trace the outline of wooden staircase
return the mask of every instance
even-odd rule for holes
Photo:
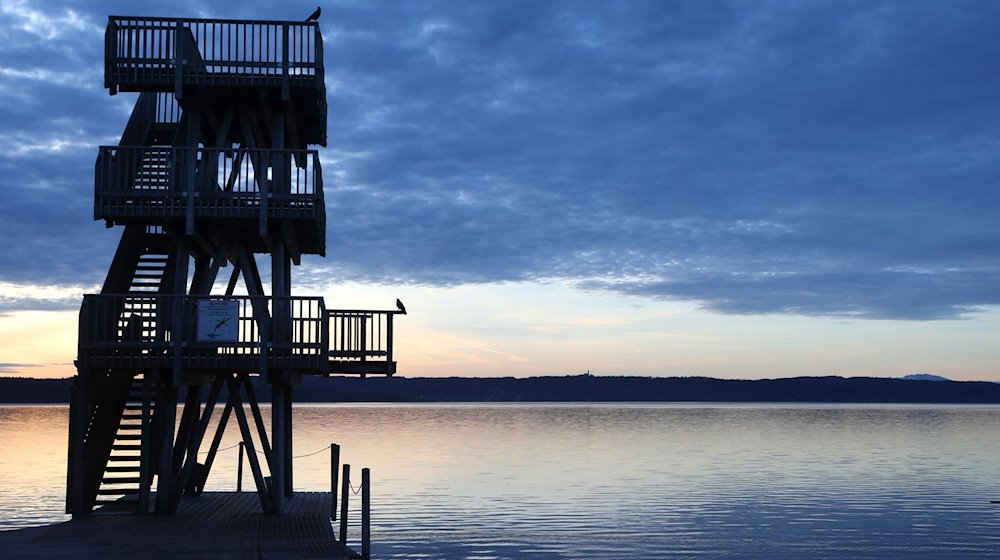
[[[101,507],[101,513],[128,513],[141,512],[145,509],[150,485],[148,470],[144,465],[143,443],[144,435],[149,433],[149,426],[153,408],[150,389],[146,384],[145,376],[140,373],[133,377],[114,438],[94,504]],[[148,451],[146,461],[148,465]]]
[[[142,159],[139,164],[132,186],[135,191],[162,191],[170,189],[170,148],[165,148],[150,147],[144,151]]]

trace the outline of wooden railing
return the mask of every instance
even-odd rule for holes
[[[323,43],[318,24],[314,22],[261,21],[111,16],[106,30],[105,47],[105,84],[113,93],[120,89],[131,92],[151,85],[168,89],[179,88],[180,84],[255,86],[260,84],[323,88]]]
[[[330,310],[328,314],[330,319],[330,356],[333,363],[330,368],[341,367],[340,373],[368,373],[391,374],[395,372],[395,363],[393,359],[393,317],[400,311],[354,310]]]
[[[184,148],[164,146],[101,146],[96,164],[95,175],[95,219],[150,215],[161,217],[259,217],[317,218],[324,213],[322,170],[316,150],[232,149]]]
[[[327,312],[322,298],[312,297],[200,296],[119,294],[85,294],[79,320],[79,344],[78,357],[81,367],[172,367],[176,358],[183,366],[204,368],[221,367],[236,371],[261,371],[269,367],[294,367],[310,373],[325,373],[327,366],[328,333]]]

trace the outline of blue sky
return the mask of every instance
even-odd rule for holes
[[[957,378],[1000,378],[1000,352],[992,342],[1000,314],[1000,163],[999,43],[995,31],[1000,5],[992,2],[433,1],[405,2],[322,2],[330,115],[327,147],[321,151],[328,201],[328,258],[306,259],[294,276],[297,294],[328,294],[330,306],[387,305],[400,296],[412,312],[398,336],[403,373],[502,375],[579,372],[760,377],[828,373],[890,375],[930,370]],[[0,12],[0,239],[0,354],[0,374],[64,371],[74,354],[75,313],[81,292],[98,290],[121,232],[91,221],[96,146],[117,142],[135,99],[130,93],[111,97],[103,87],[103,32],[108,14],[301,20],[316,2],[134,2],[5,0]],[[42,350],[17,335],[27,325],[43,325],[36,337],[61,336]]]

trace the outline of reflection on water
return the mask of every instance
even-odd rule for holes
[[[296,405],[295,487],[304,490],[329,490],[329,454],[305,455],[340,442],[345,463],[371,467],[373,476],[373,539],[376,558],[631,558],[743,557],[762,558],[992,558],[1000,547],[1000,506],[988,502],[1000,498],[1000,407],[824,406],[801,405],[366,405]],[[0,529],[62,520],[66,407],[0,407]],[[216,460],[208,490],[231,490],[235,487],[236,449],[228,449]],[[237,443],[238,431],[231,428],[222,447]]]

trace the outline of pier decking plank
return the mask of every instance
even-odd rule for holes
[[[329,560],[346,560],[355,556],[353,551],[337,542],[329,520],[330,493],[302,492],[286,499],[286,512],[280,515],[263,515],[255,492],[238,493],[205,493],[199,497],[182,500],[176,514],[170,516],[101,514],[99,510],[87,518],[47,526],[0,532],[0,556],[6,559],[25,559],[70,557],[79,559],[138,558],[153,560],[180,558],[242,559],[247,558],[274,559],[322,558]]]

